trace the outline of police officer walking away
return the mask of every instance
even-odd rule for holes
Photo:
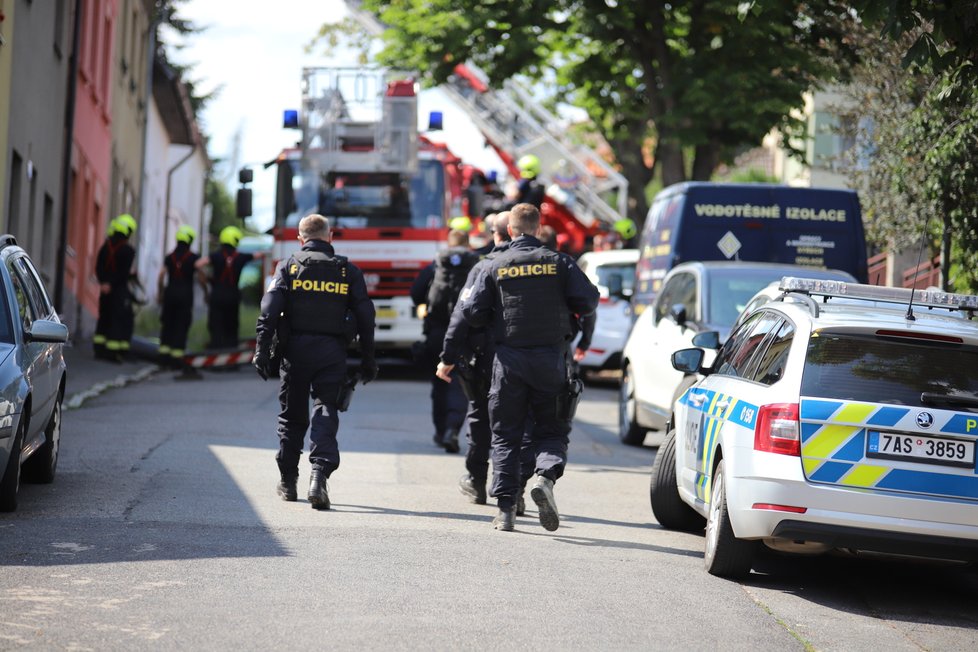
[[[190,249],[197,232],[189,225],[181,225],[176,232],[176,247],[165,259],[157,280],[158,292],[158,301],[162,308],[159,354],[163,363],[179,366],[185,352],[188,333],[192,322],[194,301],[194,284],[196,277],[195,265],[201,257]]]
[[[130,214],[124,214],[112,220],[109,227],[108,236],[97,254],[95,270],[100,289],[99,302],[99,312],[93,342],[96,357],[114,362],[121,362],[123,356],[130,348],[134,322],[132,301],[129,284],[135,259],[135,250],[129,243],[129,239],[136,231],[136,221]]]
[[[287,341],[280,348],[282,377],[279,395],[281,407],[278,422],[279,450],[276,458],[280,473],[277,493],[286,501],[297,501],[298,468],[306,430],[310,429],[310,461],[312,468],[308,498],[314,510],[330,509],[327,480],[340,463],[337,440],[339,399],[346,381],[349,314],[355,319],[361,354],[360,375],[363,385],[375,379],[378,371],[374,356],[375,308],[369,297],[361,270],[334,252],[328,219],[312,213],[301,220],[298,227],[301,250],[279,266],[274,281],[262,300],[257,326],[257,346],[254,363],[260,375],[265,379],[276,374],[273,362],[273,338],[288,331]],[[314,409],[310,421],[309,394],[314,398]]]
[[[424,351],[424,363],[432,372],[436,366],[451,316],[469,272],[479,260],[479,256],[470,250],[468,244],[468,234],[462,230],[456,229],[449,232],[447,249],[441,252],[428,271],[422,270],[411,289],[412,299],[416,305],[427,304],[423,327],[425,336]],[[467,402],[459,383],[446,382],[432,373],[431,382],[432,418],[435,430],[434,441],[448,452],[456,454],[459,450],[458,436],[464,425]]]
[[[599,293],[570,256],[543,248],[535,235],[540,225],[540,212],[535,206],[523,203],[512,208],[508,228],[513,240],[509,247],[484,266],[474,281],[471,294],[461,305],[462,314],[470,326],[476,328],[490,326],[496,348],[488,403],[492,434],[493,481],[490,493],[496,498],[499,512],[493,522],[494,528],[506,531],[514,530],[516,505],[521,488],[520,449],[528,413],[532,412],[534,424],[530,435],[536,451],[535,479],[530,494],[537,506],[541,525],[550,532],[559,528],[559,516],[553,493],[554,482],[562,476],[566,463],[571,420],[557,411],[558,397],[563,395],[568,385],[567,349],[573,330],[573,315],[589,315],[597,308]]]
[[[197,269],[204,270],[210,266],[208,326],[211,348],[234,348],[238,346],[239,336],[239,314],[241,299],[241,293],[238,285],[242,269],[254,258],[251,254],[239,252],[237,248],[244,234],[237,226],[227,226],[221,230],[219,237],[221,247],[206,257],[199,260],[196,264]]]
[[[491,433],[488,409],[488,392],[491,379],[493,358],[493,342],[484,328],[471,329],[462,314],[461,305],[457,304],[453,312],[444,339],[436,374],[444,382],[452,382],[451,370],[464,360],[466,368],[455,370],[455,381],[463,380],[469,387],[468,428],[467,435],[468,443],[465,464],[467,472],[459,479],[459,490],[475,504],[485,504],[487,500],[486,488],[491,444]],[[490,259],[508,248],[511,238],[508,232],[509,212],[504,211],[493,216],[491,231],[495,248],[470,271],[465,287],[470,288],[482,268],[489,264]],[[523,511],[518,509],[518,516]]]

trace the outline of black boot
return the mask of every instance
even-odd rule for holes
[[[314,509],[321,510],[330,510],[330,503],[326,475],[322,470],[313,468],[311,476],[309,489],[307,498]]]
[[[297,500],[297,476],[294,476],[282,474],[277,487],[277,493],[284,501],[293,502]]]
[[[507,509],[500,508],[499,512],[492,522],[494,529],[505,531],[513,531],[515,526],[515,505],[514,507]]]
[[[479,482],[470,474],[466,473],[459,479],[459,489],[463,495],[469,496],[471,503],[482,505],[486,504],[487,497],[485,481]]]
[[[460,449],[458,438],[459,433],[458,429],[451,428],[446,431],[443,440],[443,445],[447,453],[458,453]]]

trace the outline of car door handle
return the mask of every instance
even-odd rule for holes
[[[689,400],[690,403],[696,407],[700,407],[705,401],[708,395],[704,394],[691,394]]]

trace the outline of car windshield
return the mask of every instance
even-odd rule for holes
[[[636,267],[635,263],[623,263],[619,264],[603,264],[597,267],[596,270],[599,286],[609,287],[609,278],[614,275],[620,275],[622,283],[622,288],[625,294],[630,294],[634,286],[635,269]]]
[[[5,278],[0,274],[0,291],[2,291],[2,297],[0,297],[0,342],[7,343],[14,343],[14,334],[9,307],[6,298],[8,296]]]
[[[922,343],[869,336],[815,333],[810,339],[802,383],[802,395],[836,399],[928,407],[935,407],[934,403],[922,403],[920,394],[927,392],[944,395],[978,396],[978,375],[974,374],[978,359],[978,348],[934,343]],[[951,409],[978,412],[978,408],[955,404]]]

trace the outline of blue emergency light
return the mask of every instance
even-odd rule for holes
[[[496,184],[498,179],[498,175],[496,170],[489,170],[486,176],[488,183],[492,184]]]
[[[443,129],[443,113],[440,111],[431,111],[429,115],[428,131],[435,131]]]
[[[292,129],[299,129],[299,118],[298,111],[293,109],[288,109],[283,111],[283,128]]]

